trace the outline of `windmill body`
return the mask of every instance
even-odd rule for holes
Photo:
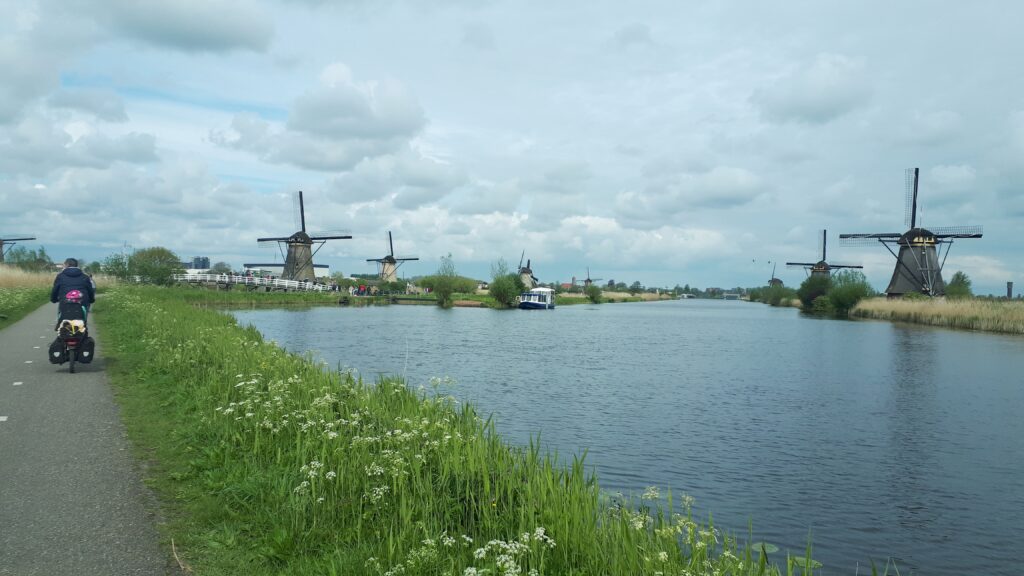
[[[897,261],[886,294],[891,298],[914,292],[931,296],[941,296],[945,294],[945,284],[942,278],[942,267],[954,239],[970,239],[983,237],[981,226],[967,226],[932,228],[918,227],[916,218],[919,176],[919,168],[907,170],[907,222],[911,229],[903,233],[841,234],[840,238],[848,242],[877,241],[887,248]],[[946,248],[945,253],[941,252],[943,244]]]
[[[298,195],[301,229],[288,237],[277,237],[259,238],[257,242],[276,242],[287,247],[282,278],[286,280],[290,280],[314,282],[316,279],[313,262],[313,256],[327,240],[342,239],[351,239],[351,235],[310,235],[306,230],[302,192],[298,191]]]
[[[37,239],[33,237],[0,237],[0,263],[4,263],[6,254],[18,241],[29,241]]]
[[[530,264],[531,260],[527,259],[525,268],[522,264],[522,260],[525,255],[525,251],[524,251],[519,264],[518,272],[522,283],[526,290],[529,290],[537,286],[539,283],[538,279],[534,276]]]
[[[388,232],[389,250],[389,254],[381,258],[373,259],[367,259],[367,262],[376,262],[378,265],[378,275],[381,281],[386,282],[398,282],[397,269],[403,262],[418,260],[418,257],[410,257],[396,258],[394,255],[392,235],[390,231]]]
[[[817,276],[830,278],[833,269],[860,269],[864,267],[860,265],[842,264],[830,264],[827,260],[827,230],[822,230],[819,248],[821,252],[821,259],[817,262],[786,262],[787,267],[801,267],[806,269],[811,277]]]
[[[584,282],[584,288],[585,290],[591,286],[595,282],[603,280],[602,278],[591,278],[590,275],[589,267],[587,267],[587,276]]]

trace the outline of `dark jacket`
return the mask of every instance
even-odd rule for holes
[[[90,277],[85,274],[77,267],[69,267],[60,272],[56,277],[51,291],[50,300],[53,304],[62,300],[67,293],[72,290],[79,290],[85,295],[84,304],[92,304],[95,300],[95,293],[92,282]]]

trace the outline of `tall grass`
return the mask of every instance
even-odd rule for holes
[[[1024,302],[971,299],[952,299],[938,298],[918,300],[890,300],[883,298],[874,298],[862,301],[852,310],[851,315],[856,317],[908,322],[954,328],[1016,334],[1024,334]]]
[[[152,480],[173,518],[168,530],[181,558],[201,574],[525,575],[538,574],[790,574],[816,563],[785,557],[784,568],[769,565],[767,555],[690,516],[688,498],[651,489],[638,501],[610,502],[578,456],[567,467],[535,442],[524,448],[509,447],[496,433],[492,422],[443,394],[445,381],[435,380],[435,390],[410,390],[398,379],[367,383],[351,372],[331,370],[265,342],[254,328],[239,328],[231,317],[188,305],[178,291],[123,286],[96,304],[96,319],[102,323],[119,398],[130,433],[152,463]]]
[[[11,266],[0,265],[0,329],[15,322],[48,301],[50,289],[54,275],[46,273],[27,272]]]

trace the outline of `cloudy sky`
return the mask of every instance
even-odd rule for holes
[[[767,282],[774,262],[816,260],[818,230],[830,230],[830,260],[862,264],[875,287],[885,288],[894,260],[881,246],[843,247],[836,238],[840,232],[903,232],[905,168],[920,166],[922,215],[925,226],[984,224],[985,238],[955,244],[945,271],[965,270],[979,291],[1003,293],[1007,279],[1024,287],[1024,255],[1019,235],[1024,208],[1024,46],[1019,30],[1024,4],[1016,2],[710,2],[313,1],[179,0],[0,0],[0,200],[0,235],[31,234],[55,257],[101,258],[124,249],[163,245],[186,259],[199,254],[234,264],[280,258],[276,249],[257,246],[256,237],[289,235],[296,230],[295,191],[304,190],[310,231],[350,231],[354,239],[326,243],[316,260],[348,274],[375,270],[365,259],[384,255],[388,229],[394,232],[397,253],[422,258],[401,268],[406,275],[431,273],[449,252],[461,273],[482,278],[499,256],[516,265],[523,250],[542,282],[587,275],[648,285],[753,286]],[[805,272],[780,266],[776,274],[795,286]]]

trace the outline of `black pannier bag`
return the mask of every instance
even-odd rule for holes
[[[67,357],[63,343],[59,337],[50,344],[48,352],[48,357],[51,364],[61,364],[67,361]]]
[[[95,342],[93,338],[86,336],[77,351],[76,359],[83,364],[88,364],[92,362],[94,356],[95,346]]]

